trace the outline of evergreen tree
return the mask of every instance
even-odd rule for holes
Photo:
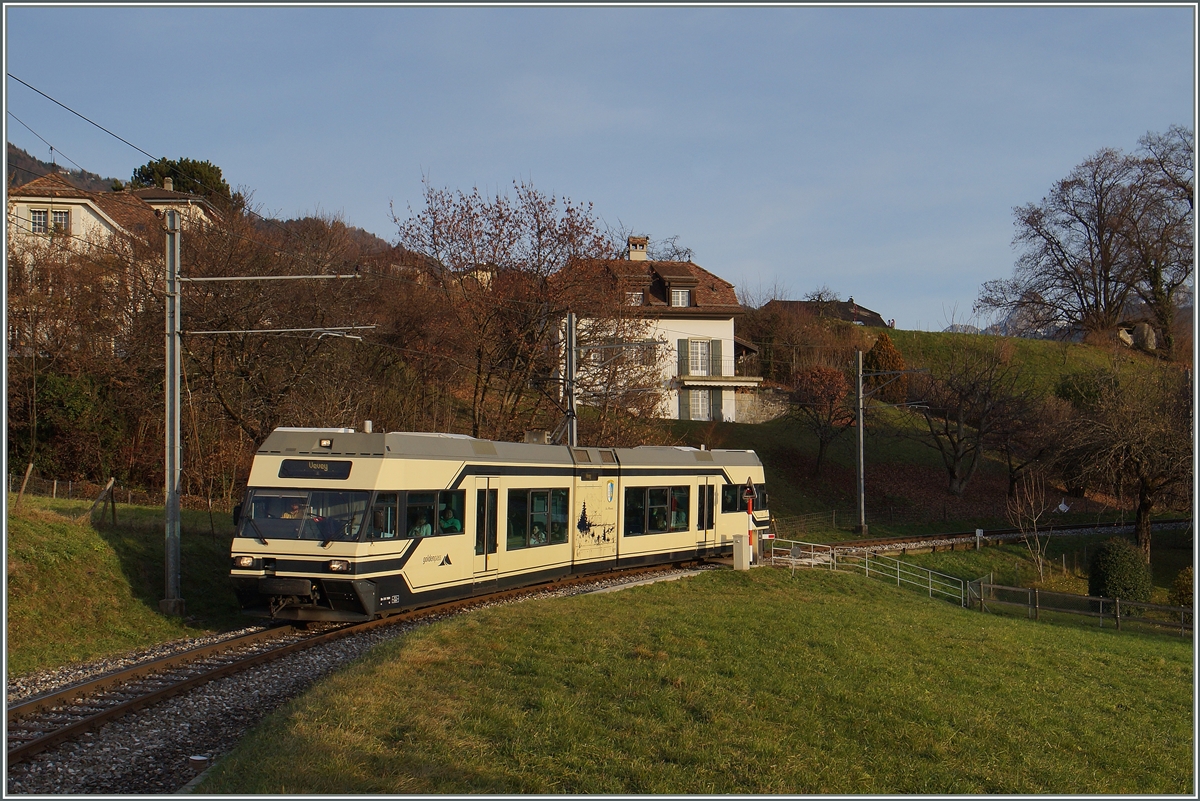
[[[164,178],[171,178],[174,190],[198,195],[211,199],[223,199],[227,201],[232,198],[231,190],[227,182],[223,179],[221,168],[207,161],[198,161],[186,158],[171,160],[163,158],[157,161],[152,161],[138,168],[133,173],[130,182],[131,188],[162,187]]]

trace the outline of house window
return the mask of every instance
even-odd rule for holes
[[[626,304],[630,306],[640,306],[644,305],[644,292],[639,291],[637,292],[626,292]]]
[[[41,210],[31,210],[30,214],[31,232],[37,234],[43,234],[48,233],[48,211],[43,209]]]
[[[54,210],[52,214],[53,230],[57,233],[70,234],[70,214],[69,210]]]
[[[692,420],[707,421],[711,419],[711,390],[707,389],[691,389],[690,414]]]
[[[689,340],[689,375],[696,376],[707,376],[710,372],[710,364],[711,342],[707,340]]]
[[[671,306],[676,307],[687,307],[691,306],[691,291],[686,289],[673,289],[671,292]]]

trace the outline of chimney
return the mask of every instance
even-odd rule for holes
[[[646,249],[648,242],[648,237],[633,236],[629,236],[627,240],[628,246],[628,260],[635,261],[643,261],[647,260],[647,254]]]
[[[163,181],[163,188],[167,191],[173,191],[173,181],[171,177],[165,177]]]

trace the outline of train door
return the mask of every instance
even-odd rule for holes
[[[476,485],[476,498],[474,562],[474,576],[477,583],[495,578],[498,571],[497,544],[499,477],[477,477],[475,481]]]
[[[572,527],[573,559],[575,564],[614,561],[617,555],[617,479],[616,475],[593,477],[577,475],[574,484],[574,498]]]
[[[717,488],[721,479],[711,476],[700,477],[698,484],[697,521],[697,550],[701,551],[716,546],[715,525],[719,495]]]

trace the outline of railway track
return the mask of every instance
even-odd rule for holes
[[[902,550],[907,546],[924,546],[929,543],[936,543],[935,547],[940,550],[950,550],[967,545],[973,546],[977,535],[973,530],[931,535],[909,535],[897,537],[838,541],[829,544],[836,549]],[[1069,533],[1073,535],[1132,529],[1132,523],[1105,523],[1101,524],[1065,524],[1040,527],[1039,533],[1052,535]],[[991,529],[983,531],[982,538],[988,542],[1015,540],[1023,536],[1019,528]],[[1191,524],[1191,518],[1173,518],[1152,522],[1152,529],[1165,529]]]
[[[277,626],[136,665],[7,706],[7,763],[9,767],[35,757],[39,753],[101,727],[107,723],[193,689],[198,686],[304,650],[379,628],[453,613],[531,595],[600,581],[628,580],[674,569],[669,565],[568,578],[552,583],[512,589],[413,610],[358,624],[327,626],[321,629]]]

